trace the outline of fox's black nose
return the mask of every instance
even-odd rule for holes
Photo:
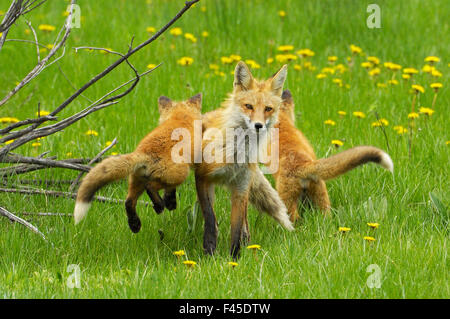
[[[254,124],[256,130],[258,130],[262,128],[263,128],[263,124],[258,122]]]

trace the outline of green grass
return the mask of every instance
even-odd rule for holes
[[[141,81],[136,89],[118,104],[93,114],[61,132],[42,140],[39,148],[23,145],[16,153],[36,155],[48,150],[59,158],[94,156],[115,136],[119,144],[109,152],[130,153],[143,136],[158,124],[157,99],[161,94],[181,100],[200,92],[204,95],[203,109],[207,111],[218,107],[232,88],[234,65],[223,65],[219,58],[233,54],[257,61],[262,67],[253,71],[256,77],[264,78],[274,73],[282,63],[266,64],[266,58],[275,56],[279,45],[292,44],[296,49],[311,48],[316,54],[310,60],[317,70],[294,70],[298,60],[289,63],[289,74],[285,87],[290,89],[296,102],[297,125],[311,141],[318,156],[323,157],[357,145],[368,144],[387,149],[386,140],[381,129],[370,126],[376,119],[373,110],[390,122],[385,129],[395,167],[393,176],[375,165],[367,165],[327,183],[334,217],[325,221],[317,210],[304,210],[302,222],[289,234],[268,217],[251,208],[249,215],[251,242],[263,246],[257,255],[244,249],[236,269],[228,267],[230,194],[218,188],[215,209],[219,224],[218,248],[214,257],[206,257],[202,251],[203,222],[200,216],[192,232],[188,227],[186,211],[196,200],[192,175],[178,190],[178,210],[156,215],[151,207],[137,206],[143,224],[140,234],[133,234],[128,230],[123,206],[95,202],[85,221],[75,228],[72,218],[22,216],[39,228],[48,238],[48,243],[22,226],[0,218],[0,296],[8,298],[369,298],[446,298],[450,297],[448,245],[449,172],[448,78],[449,48],[447,18],[450,14],[449,1],[377,1],[381,8],[382,29],[368,29],[366,25],[368,1],[273,1],[203,0],[175,24],[198,38],[197,43],[167,34],[131,58],[132,63],[143,72],[150,63],[163,65]],[[79,1],[82,13],[82,28],[73,30],[60,66],[74,86],[78,88],[116,59],[114,55],[72,50],[77,46],[99,46],[125,52],[133,35],[135,45],[147,38],[146,26],[161,27],[182,7],[183,1],[85,1]],[[327,55],[337,55],[340,63],[346,64],[350,43],[360,46],[367,55],[421,70],[426,56],[435,55],[442,59],[436,66],[444,75],[436,80],[421,71],[413,80],[425,87],[425,94],[420,94],[416,106],[431,107],[433,92],[429,84],[435,81],[443,83],[431,118],[421,115],[414,126],[412,157],[408,158],[408,135],[399,135],[392,129],[396,124],[407,127],[412,98],[410,81],[400,80],[401,72],[396,75],[399,85],[380,88],[375,83],[387,83],[392,74],[381,65],[381,74],[374,81],[360,65],[367,57],[357,55],[353,68],[342,74],[319,80],[315,77],[327,63]],[[75,91],[55,64],[41,74],[0,110],[0,117],[13,116],[22,119],[34,117],[39,102],[43,110],[51,111]],[[36,48],[31,44],[7,42],[0,53],[0,96],[4,96],[36,63]],[[73,212],[73,200],[40,196],[28,196],[0,193],[0,205],[14,212]],[[67,2],[49,1],[27,17],[35,27],[42,23],[62,26]],[[84,93],[92,101],[132,77],[132,71],[124,64]],[[18,178],[69,179],[78,175],[73,171],[53,169],[29,174]],[[66,284],[69,264],[79,264],[81,272],[81,289],[69,289]],[[373,263],[381,268],[381,289],[370,289],[365,283],[371,274],[365,270]],[[98,194],[123,199],[126,195],[126,182],[105,187]],[[188,258],[197,262],[197,267],[190,270],[178,262],[172,251],[184,249]],[[89,102],[81,96],[59,115],[63,118],[87,106]],[[7,37],[33,39],[31,34],[25,35],[26,24],[20,19]],[[52,43],[58,31],[47,33],[37,31],[42,44]],[[193,57],[194,63],[186,68],[175,61],[184,56]],[[216,75],[208,66],[213,63],[219,65],[225,76]],[[332,139],[344,140],[344,145],[337,151],[330,144]],[[437,209],[430,199],[431,192],[446,208]],[[339,76],[350,88],[341,88],[331,81]],[[363,111],[368,116],[361,120],[352,116],[352,111]],[[346,235],[337,234],[339,225],[352,228]],[[378,230],[370,230],[366,222],[380,222]],[[84,135],[89,128],[98,131],[98,137]],[[328,119],[336,120],[336,126],[330,127],[322,123]],[[373,235],[377,240],[370,244],[362,239]],[[278,16],[279,9],[288,12],[284,19]],[[337,110],[345,110],[348,114],[340,119]],[[209,37],[203,39],[201,31],[209,31]],[[7,3],[2,2],[0,10],[7,11]],[[161,242],[158,232],[161,228],[165,236]]]

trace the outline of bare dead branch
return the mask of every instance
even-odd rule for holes
[[[39,231],[39,229],[30,223],[19,217],[13,214],[2,207],[0,207],[0,215],[5,217],[9,219],[9,220],[13,222],[17,222],[23,225],[28,228],[34,232],[38,234],[46,241],[48,241],[47,240],[45,236],[42,232]]]
[[[32,189],[10,188],[0,188],[0,192],[10,193],[14,193],[30,195],[43,195],[57,197],[62,197],[67,198],[76,199],[77,193],[68,192],[54,191],[50,190]],[[101,202],[107,203],[124,204],[126,200],[115,199],[96,195],[98,196],[94,196],[94,200]],[[151,203],[143,201],[139,201],[137,202],[145,206],[149,206]]]

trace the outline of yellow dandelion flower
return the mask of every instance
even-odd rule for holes
[[[291,51],[294,49],[294,46],[290,45],[282,45],[278,47],[277,50],[280,51],[284,52]]]
[[[260,65],[255,61],[250,59],[246,59],[248,60],[245,60],[245,63],[251,67],[249,68],[259,69],[260,67]]]
[[[364,239],[365,240],[369,242],[374,242],[376,239],[373,237],[369,236],[365,236]]]
[[[348,112],[342,111],[338,111],[338,114],[341,116],[345,116],[347,113]]]
[[[353,111],[353,116],[357,117],[358,118],[365,118],[366,116],[363,112],[359,111],[355,111],[354,113]]]
[[[388,84],[393,85],[398,85],[399,83],[397,80],[393,79],[391,80],[390,81],[389,79]]]
[[[286,16],[286,12],[283,10],[279,10],[278,13],[279,16],[283,18]]]
[[[344,143],[340,140],[335,139],[337,140],[332,140],[331,143],[333,145],[337,148],[343,145]]]
[[[302,69],[301,65],[297,64],[295,64],[294,67],[295,70],[300,71]]]
[[[450,141],[446,141],[445,145],[446,143],[446,145],[450,145]]]
[[[233,59],[229,57],[224,56],[222,57],[221,58],[221,62],[224,64],[229,64],[233,63]]]
[[[38,29],[42,31],[49,32],[53,31],[57,28],[55,26],[46,24],[42,24],[38,26]]]
[[[361,63],[361,67],[368,69],[372,68],[373,64],[371,62],[367,61]]]
[[[172,28],[170,31],[170,35],[171,34],[175,36],[178,36],[182,34],[182,29],[178,27],[174,27],[176,28]]]
[[[387,86],[387,84],[383,83],[377,83],[377,87],[380,88],[386,88]]]
[[[402,135],[408,132],[408,131],[405,127],[398,125],[399,126],[394,126],[393,129],[400,135]]]
[[[238,263],[234,262],[228,262],[228,265],[232,267],[232,268],[236,268],[234,267],[238,266]]]
[[[194,43],[198,42],[197,41],[197,38],[191,33],[186,33],[185,32],[184,37]]]
[[[432,88],[437,92],[439,89],[443,87],[442,83],[431,83],[430,86]]]
[[[367,223],[368,226],[374,229],[377,229],[379,227],[379,223]]]
[[[367,60],[375,65],[377,65],[381,62],[380,61],[377,57],[373,56],[369,56],[368,58],[367,56]]]
[[[177,250],[179,251],[174,251],[173,253],[175,256],[180,257],[185,255],[185,251],[183,250]]]
[[[435,56],[429,56],[424,59],[425,62],[434,63],[438,63],[440,60],[441,59]]]
[[[333,74],[335,73],[335,69],[334,68],[326,67],[324,68],[322,68],[321,73],[326,73]]]
[[[269,64],[273,63],[274,62],[274,58],[270,57],[268,59],[267,57],[266,63]]]
[[[89,130],[84,133],[89,136],[91,135],[96,136],[97,136],[99,135],[97,131],[93,130]]]
[[[201,36],[205,38],[209,36],[209,32],[207,31],[203,31],[201,34]]]
[[[411,119],[415,119],[419,117],[419,114],[415,112],[412,112],[408,114],[408,118]]]
[[[328,58],[327,58],[329,62],[335,62],[339,59],[338,58],[337,56],[328,56]]]
[[[190,57],[183,57],[177,60],[177,64],[184,66],[188,66],[192,64],[194,61],[194,59]]]
[[[209,68],[212,70],[219,70],[219,65],[215,64],[209,64]]]
[[[4,117],[0,118],[0,123],[15,123],[19,122],[19,119],[18,119],[14,117]]]
[[[338,230],[340,232],[345,233],[350,231],[352,229],[348,227],[339,227]]]
[[[354,54],[360,54],[362,53],[362,49],[359,47],[355,45],[351,44],[350,47],[351,52]]]
[[[15,140],[13,139],[14,140],[9,140],[4,143],[6,145],[13,143]]]
[[[372,127],[376,127],[387,126],[389,125],[389,123],[386,119],[382,118],[383,119],[380,119],[372,123],[371,124]]]
[[[317,80],[318,79],[322,79],[327,77],[327,75],[322,73],[320,73],[316,75]]]
[[[241,60],[243,58],[239,55],[235,54],[231,54],[229,57],[235,62],[237,62]]]
[[[206,6],[203,6],[199,9],[203,12],[206,12],[207,9]]]
[[[435,111],[433,109],[425,107],[420,107],[419,109],[419,113],[426,114],[424,115],[431,116]]]
[[[195,261],[187,260],[182,262],[184,263],[182,264],[184,264],[189,268],[194,268],[197,263]]]
[[[411,78],[411,75],[409,74],[402,74],[402,78],[406,80],[407,80]]]
[[[371,70],[367,73],[371,76],[374,76],[379,75],[381,70],[379,68],[375,68]]]
[[[424,93],[425,91],[424,87],[420,85],[414,84],[411,86],[414,91],[416,94],[420,92],[420,93]]]
[[[152,69],[156,67],[156,64],[148,64],[147,67],[148,69]]]
[[[36,112],[36,116],[40,117],[41,116],[45,116],[50,114],[50,113],[49,111],[41,110],[38,112]]]
[[[247,249],[252,250],[260,250],[261,248],[261,246],[257,244],[255,244],[247,246]]]
[[[342,79],[338,78],[334,78],[332,81],[332,82],[341,86],[342,86]]]
[[[431,73],[434,68],[434,67],[431,66],[427,64],[422,67],[422,71],[426,73]]]
[[[298,50],[296,53],[297,53],[297,54],[302,56],[303,57],[311,57],[315,55],[315,54],[316,53],[311,50],[307,48],[305,49]]]
[[[38,147],[41,146],[41,143],[39,142],[35,142],[31,144],[33,148],[34,147]]]
[[[417,74],[418,72],[418,70],[414,68],[404,68],[403,71],[403,73],[411,75],[413,74]]]
[[[324,124],[332,126],[335,126],[336,124],[336,122],[330,119],[327,120],[326,121],[325,119]]]
[[[431,73],[432,76],[435,77],[442,77],[442,73],[436,69],[433,69]]]
[[[148,27],[147,26],[146,31],[149,33],[155,33],[156,32],[156,28],[154,27],[150,27],[152,26]]]
[[[116,152],[112,152],[111,155],[114,156],[118,155],[118,153]]]

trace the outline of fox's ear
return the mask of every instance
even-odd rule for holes
[[[289,103],[293,103],[293,100],[292,95],[290,91],[291,90],[285,89],[287,90],[284,90],[281,97],[283,101],[284,102]]]
[[[194,105],[200,110],[201,110],[202,104],[202,94],[200,93],[192,97],[188,100],[189,103]]]
[[[279,71],[274,74],[270,80],[271,80],[271,88],[275,95],[281,96],[283,88],[283,86],[287,76],[287,64],[283,65]]]
[[[172,105],[172,100],[169,98],[165,96],[160,96],[158,100],[158,104],[159,112],[162,113],[162,111],[163,111],[171,107]]]
[[[236,66],[234,74],[234,89],[238,91],[243,90],[243,91],[248,90],[253,86],[253,82],[254,80],[252,75],[248,67],[243,61],[239,61],[237,65]]]

